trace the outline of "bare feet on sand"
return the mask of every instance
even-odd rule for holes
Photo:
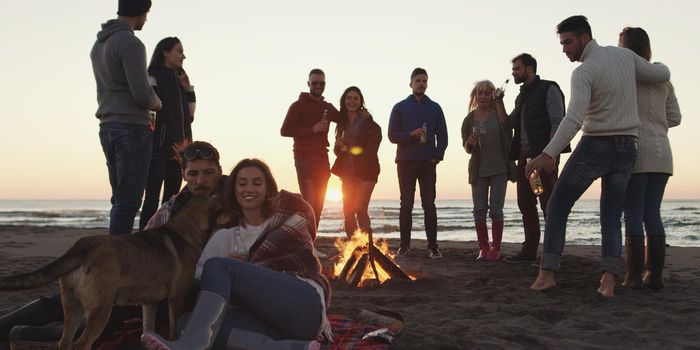
[[[597,293],[606,298],[610,299],[614,298],[615,276],[608,272],[604,272],[600,280],[600,285],[598,289],[597,288]]]
[[[530,287],[530,289],[539,291],[543,291],[554,288],[556,284],[554,277],[554,271],[540,269],[538,275],[536,279]]]

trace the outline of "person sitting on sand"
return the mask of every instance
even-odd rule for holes
[[[180,337],[175,341],[168,341],[156,334],[147,332],[141,337],[146,349],[184,349],[188,350],[245,348],[266,349],[317,349],[321,346],[317,339],[333,339],[325,310],[330,302],[331,292],[329,282],[321,273],[321,265],[314,252],[314,240],[316,233],[314,210],[300,195],[278,190],[274,177],[266,164],[256,159],[244,159],[233,168],[226,191],[227,200],[240,212],[239,223],[233,229],[231,250],[223,249],[218,256],[207,259],[203,266],[201,290],[194,308]],[[236,305],[230,309],[229,303]]]
[[[470,94],[469,108],[470,112],[464,119],[461,129],[462,139],[465,150],[471,155],[468,168],[468,176],[471,187],[474,206],[473,213],[479,247],[478,261],[498,261],[501,256],[501,245],[503,230],[503,210],[508,179],[508,170],[506,164],[508,160],[511,139],[510,130],[506,130],[505,124],[507,116],[502,98],[503,93],[496,94],[496,89],[493,83],[487,80],[476,82]],[[491,217],[492,227],[492,244],[490,248],[486,219],[487,211]]]
[[[539,291],[553,288],[556,284],[554,274],[558,268],[565,243],[567,219],[574,204],[596,179],[601,178],[600,216],[602,240],[602,268],[603,272],[597,292],[607,298],[614,298],[615,277],[621,274],[621,220],[624,196],[637,154],[637,136],[640,123],[637,109],[636,80],[662,84],[670,79],[670,73],[667,67],[661,64],[652,64],[628,49],[610,46],[602,47],[592,38],[591,28],[585,16],[571,16],[558,24],[557,31],[563,51],[572,62],[583,62],[571,74],[571,98],[567,112],[554,136],[544,150],[526,166],[527,176],[546,168],[550,172],[556,167],[556,158],[581,128],[584,134],[564,167],[550,199],[546,219],[542,261],[538,275],[531,288]]]
[[[182,169],[182,176],[187,185],[160,208],[148,222],[146,229],[163,225],[191,200],[192,196],[196,194],[211,194],[224,189],[227,177],[222,175],[217,148],[206,142],[196,141],[189,144],[181,144],[175,151]],[[31,302],[15,311],[0,317],[0,341],[5,341],[9,339],[17,340],[51,341],[60,339],[62,332],[63,313],[60,294],[57,293],[49,297],[44,297]],[[114,307],[110,324],[119,326],[123,320],[134,317],[140,317],[140,312],[138,308],[130,307]],[[105,331],[110,331],[108,326]]]

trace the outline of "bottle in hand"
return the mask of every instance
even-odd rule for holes
[[[537,171],[535,170],[529,177],[529,182],[533,193],[537,196],[541,195],[544,191],[544,190],[541,179]],[[532,160],[529,158],[527,158],[527,163],[528,163]]]
[[[427,135],[427,123],[424,122],[422,125],[422,128],[423,132],[420,137],[420,143],[421,145],[426,143]]]

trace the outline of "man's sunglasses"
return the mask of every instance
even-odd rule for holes
[[[210,160],[216,157],[216,153],[214,150],[207,148],[200,148],[192,147],[194,148],[189,148],[184,151],[182,155],[184,159],[190,161],[198,159],[206,160]]]

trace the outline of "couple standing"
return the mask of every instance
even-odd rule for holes
[[[343,205],[346,235],[351,236],[357,228],[365,232],[371,232],[371,224],[368,212],[369,203],[380,169],[377,153],[381,138],[381,129],[366,111],[361,91],[355,86],[347,88],[341,98],[339,111],[322,96],[325,89],[325,73],[319,69],[314,69],[310,72],[308,82],[309,92],[301,93],[299,99],[291,105],[281,129],[281,136],[294,137],[294,153],[298,182],[302,195],[314,208],[317,226],[323,209],[327,184],[331,171],[342,179]],[[413,92],[409,97],[394,106],[389,123],[389,140],[398,145],[396,158],[401,196],[400,224],[401,244],[397,254],[405,255],[410,247],[413,202],[416,181],[420,183],[422,204],[425,214],[425,224],[430,258],[442,258],[437,246],[437,219],[435,203],[436,164],[442,160],[447,144],[447,133],[444,115],[440,106],[425,95],[428,77],[427,72],[421,68],[417,68],[412,72],[410,86]],[[336,141],[333,149],[337,157],[332,169],[328,159],[328,144],[327,136],[331,120],[336,123]]]

